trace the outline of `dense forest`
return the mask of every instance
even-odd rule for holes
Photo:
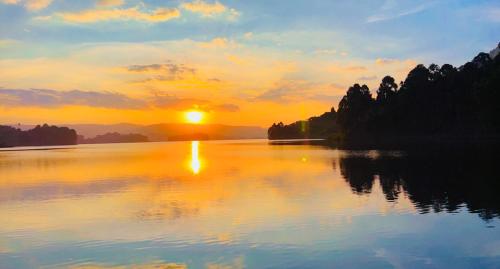
[[[405,80],[398,84],[391,76],[384,77],[376,91],[376,97],[373,97],[368,86],[356,84],[350,87],[338,105],[338,112],[333,109],[318,117],[313,117],[306,121],[300,121],[287,125],[282,123],[274,124],[268,130],[268,139],[315,138],[327,138],[333,141],[341,141],[349,143],[386,144],[396,143],[433,141],[497,141],[500,135],[500,60],[498,56],[500,45],[489,53],[480,53],[471,61],[458,68],[448,64],[440,66],[433,64],[429,66],[418,65],[410,71]]]
[[[38,125],[34,128],[26,131],[8,126],[4,126],[0,125],[0,147],[31,146],[63,145],[73,145],[77,143],[77,134],[75,130],[65,127],[50,126],[46,124],[42,126]]]

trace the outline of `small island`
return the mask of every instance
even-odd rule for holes
[[[132,134],[122,134],[115,132],[111,133],[107,133],[102,135],[98,135],[92,138],[86,138],[82,136],[78,136],[78,144],[94,144],[115,143],[132,143],[149,142],[148,137],[140,134],[130,133]]]
[[[77,134],[75,130],[65,127],[50,126],[46,124],[42,125],[38,125],[32,129],[24,131],[20,129],[8,126],[0,125],[0,148],[6,147],[27,146],[43,146],[66,145],[73,145],[77,144]]]

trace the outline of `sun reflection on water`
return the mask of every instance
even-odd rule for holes
[[[194,175],[195,174],[199,174],[199,173],[201,169],[201,162],[199,156],[199,141],[192,141],[191,144],[191,158],[190,167]]]

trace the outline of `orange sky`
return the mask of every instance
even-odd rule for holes
[[[0,121],[7,123],[106,123],[126,122],[144,124],[184,121],[183,112],[196,107],[206,111],[206,122],[231,124],[267,126],[276,121],[289,122],[320,114],[335,106],[349,85],[355,82],[358,77],[366,76],[381,77],[388,72],[402,77],[416,62],[411,60],[384,62],[380,59],[371,61],[341,59],[334,61],[322,57],[290,52],[283,52],[248,46],[226,39],[215,39],[210,42],[197,42],[190,40],[141,44],[98,44],[76,47],[63,57],[7,60],[0,60],[1,85],[9,85],[8,89],[30,89],[29,96],[24,92],[19,96],[5,96],[8,105],[1,107]],[[37,89],[46,89],[51,92],[41,92]],[[269,111],[275,111],[277,115],[270,115]],[[81,95],[92,93],[90,97]],[[17,98],[24,102],[21,106]],[[79,93],[70,93],[75,89]],[[47,96],[53,99],[45,101]],[[371,84],[379,83],[374,80]]]
[[[0,0],[0,124],[129,123],[146,124],[184,121],[183,112],[196,107],[206,112],[206,122],[239,125],[255,125],[265,127],[279,120],[287,123],[323,113],[336,106],[348,87],[356,83],[369,85],[373,94],[384,75],[392,75],[398,82],[418,63],[462,63],[480,51],[485,51],[496,45],[498,34],[498,3],[490,0],[458,5],[453,9],[438,1],[370,1],[364,4],[353,1],[326,1],[314,4],[304,1],[293,2],[184,0],[178,1],[104,1]],[[445,16],[448,23],[440,23]]]

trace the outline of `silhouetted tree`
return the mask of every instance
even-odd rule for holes
[[[390,103],[391,99],[396,95],[398,89],[398,85],[395,82],[394,78],[390,76],[385,76],[380,84],[379,88],[377,91],[377,96],[376,100],[378,105],[385,105],[389,103]]]
[[[355,84],[349,88],[346,95],[342,99],[339,104],[338,115],[338,122],[341,127],[348,132],[358,129],[362,128],[369,120],[373,102],[374,101],[369,90],[368,86],[364,85]]]

